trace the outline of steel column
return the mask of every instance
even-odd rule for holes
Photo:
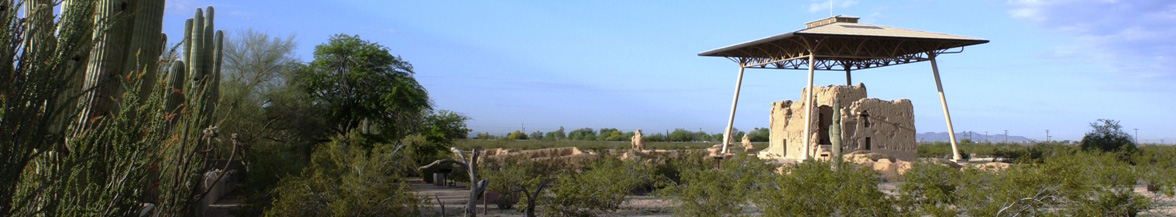
[[[805,122],[803,142],[803,153],[800,160],[807,160],[811,151],[810,149],[811,125],[812,107],[815,106],[813,102],[814,89],[813,85],[814,69],[815,56],[810,51],[809,60],[808,75],[805,100],[803,104],[805,107],[805,116],[804,120]]]
[[[722,144],[722,148],[721,153],[728,153],[728,145],[731,141],[733,126],[733,120],[736,112],[737,104],[741,87],[741,83],[744,72],[745,67],[741,64],[738,75],[732,104],[728,123],[725,129]]]
[[[851,70],[847,65],[845,68],[846,81],[846,85],[848,86],[852,86],[851,74]]]
[[[961,157],[959,153],[952,123],[947,103],[946,102],[945,95],[942,86],[941,81],[937,67],[937,63],[935,58],[936,54],[930,51],[928,54],[931,64],[938,92],[946,122],[950,141],[952,147],[953,157],[953,161],[957,162],[961,161]]]

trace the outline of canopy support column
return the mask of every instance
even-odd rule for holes
[[[957,162],[961,161],[961,156],[958,150],[957,144],[951,119],[948,107],[946,101],[939,74],[937,67],[936,56],[935,52],[928,52],[928,56],[931,63],[932,68],[938,92],[946,122],[949,137],[952,148],[953,156],[952,160]]]
[[[845,66],[846,84],[848,86],[852,86],[851,73],[851,69],[847,66],[846,68]]]
[[[740,66],[736,84],[735,89],[729,120],[726,128],[725,128],[722,145],[722,150],[719,152],[725,154],[728,152],[728,145],[731,141],[733,134],[733,122],[734,116],[736,112],[737,104],[741,87],[741,83],[744,72],[745,66],[744,68],[741,63]]]
[[[803,161],[808,159],[811,151],[810,146],[811,136],[811,128],[812,124],[811,120],[812,112],[812,108],[815,107],[813,98],[814,92],[813,81],[815,56],[810,52],[808,60],[808,75],[805,100],[803,104],[805,106],[805,110],[803,144],[803,152],[800,159]]]

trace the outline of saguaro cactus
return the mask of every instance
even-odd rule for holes
[[[833,169],[837,169],[842,161],[842,143],[841,120],[841,108],[839,104],[838,100],[835,99],[832,106],[832,123],[829,130],[829,137],[832,144],[831,161]]]
[[[130,1],[126,0],[99,0],[95,7],[92,20],[94,29],[93,42],[86,69],[82,90],[85,90],[80,102],[81,112],[76,130],[86,130],[94,118],[107,115],[117,110],[116,100],[123,92],[122,80],[127,72],[147,69],[143,75],[146,83],[153,83],[157,77],[158,59],[161,52],[158,48],[162,46],[161,28],[162,28],[163,1],[155,0]],[[66,3],[62,10],[73,9],[71,5]]]
[[[167,124],[165,129],[169,131],[174,127],[179,118],[180,109],[180,105],[184,100],[183,92],[186,81],[185,65],[183,61],[175,61],[169,69],[167,84],[166,89],[165,87],[166,95],[164,105],[165,112],[167,112]]]
[[[187,64],[188,74],[192,84],[190,89],[191,93],[201,96],[200,100],[201,104],[200,112],[202,113],[200,124],[207,126],[215,119],[215,106],[219,98],[219,83],[223,44],[223,32],[214,29],[214,8],[210,6],[203,10],[198,8],[193,18],[188,19],[185,24],[185,33],[188,37],[184,44],[184,59]]]

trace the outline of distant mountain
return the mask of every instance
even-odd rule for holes
[[[974,142],[983,142],[987,141],[993,143],[1000,143],[1006,141],[1005,134],[994,134],[990,132],[986,140],[983,132],[963,131],[965,132],[958,132],[955,134],[957,141],[965,139],[968,139]],[[947,132],[926,132],[922,133],[916,134],[916,141],[921,142],[946,142],[950,140]],[[1006,142],[1013,143],[1030,143],[1036,141],[1022,136],[1009,135]]]

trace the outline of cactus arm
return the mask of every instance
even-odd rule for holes
[[[181,39],[183,43],[182,51],[182,62],[187,63],[191,61],[191,55],[192,41],[191,39],[194,22],[194,19],[190,18],[185,21],[184,33]]]
[[[203,76],[203,68],[201,63],[203,62],[204,42],[204,21],[202,9],[197,8],[193,21],[192,32],[190,39],[192,44],[190,53],[191,55],[188,62],[186,62],[189,68],[187,71],[193,83],[192,89],[198,90],[203,86],[200,82]]]

